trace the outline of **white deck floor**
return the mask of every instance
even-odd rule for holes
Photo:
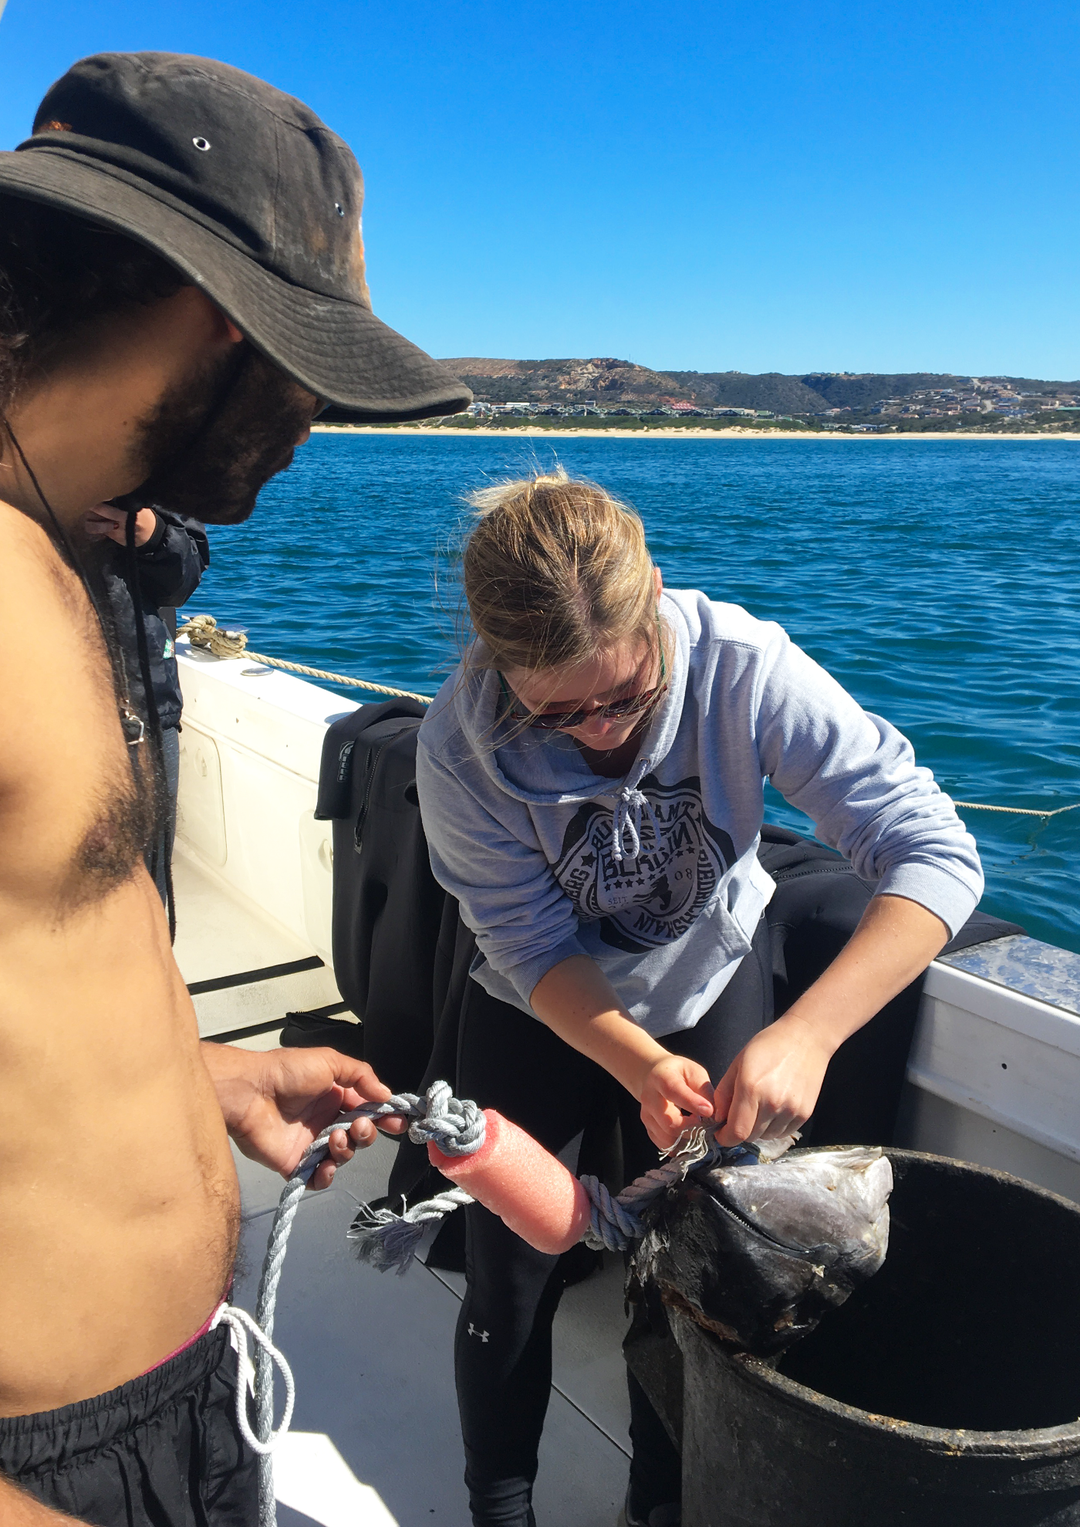
[[[383,1194],[394,1147],[381,1140],[340,1172],[331,1191],[307,1197],[295,1223],[281,1285],[275,1339],[293,1366],[298,1392],[292,1434],[280,1450],[276,1468],[280,1527],[423,1527],[469,1527],[453,1382],[453,1333],[463,1279],[416,1265],[403,1279],[358,1265],[344,1236],[358,1202]],[[625,1487],[628,1445],[625,1386],[619,1344],[624,1327],[621,1266],[613,1261],[603,1273],[567,1291],[556,1322],[554,1382],[535,1497],[538,1527],[613,1527]],[[175,866],[178,915],[177,959],[190,984],[304,959],[311,952],[231,897],[212,877],[178,855]],[[336,998],[332,975],[325,967],[195,996],[202,1033],[214,1034],[271,1022],[287,1010],[324,1005]],[[256,1285],[280,1180],[237,1154],[244,1218],[236,1302],[254,1311]],[[241,1044],[264,1049],[276,1043],[276,1025]]]
[[[267,975],[265,979],[210,991],[195,991],[194,999],[201,1035],[210,1037],[284,1018],[286,1012],[311,1010],[340,1000],[332,971],[303,943],[250,906],[243,904],[208,871],[178,849],[173,864],[177,917],[176,958],[187,983],[197,988],[239,974],[273,970],[282,966],[307,964],[311,968]],[[279,1025],[247,1045],[266,1049],[277,1043]]]

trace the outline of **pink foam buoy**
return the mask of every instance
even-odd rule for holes
[[[584,1187],[555,1156],[519,1127],[491,1109],[485,1109],[486,1135],[482,1149],[469,1156],[446,1156],[429,1140],[428,1153],[432,1165],[493,1213],[534,1248],[548,1254],[561,1254],[579,1241],[588,1227],[592,1209]]]

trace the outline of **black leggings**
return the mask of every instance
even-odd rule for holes
[[[536,1251],[479,1204],[465,1209],[467,1289],[457,1328],[455,1348],[457,1387],[473,1520],[480,1527],[525,1527],[529,1503],[551,1383],[551,1326],[566,1281],[563,1259]],[[458,1094],[500,1111],[557,1154],[597,1118],[621,1119],[626,1182],[658,1163],[658,1155],[641,1124],[637,1102],[601,1068],[578,1053],[534,1018],[493,999],[471,980],[460,1020]],[[768,931],[763,919],[751,949],[715,1005],[694,1028],[663,1038],[664,1047],[698,1061],[718,1081],[740,1050],[773,1016],[773,976]],[[633,1495],[650,1506],[679,1497],[679,1459],[639,1387],[630,1381]]]

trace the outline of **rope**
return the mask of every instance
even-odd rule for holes
[[[625,1251],[645,1233],[642,1218],[647,1207],[669,1189],[683,1180],[691,1168],[721,1164],[726,1166],[756,1164],[764,1157],[764,1150],[748,1144],[726,1147],[718,1145],[711,1127],[699,1127],[690,1131],[686,1144],[677,1147],[666,1162],[636,1179],[615,1196],[594,1176],[584,1174],[580,1179],[592,1203],[590,1226],[583,1239],[592,1250]]]
[[[196,615],[189,618],[178,630],[178,635],[186,635],[192,645],[223,659],[236,658],[243,655],[261,664],[337,684],[398,697],[415,699],[426,704],[432,703],[433,697],[367,681],[301,664],[288,662],[255,652],[248,648],[246,633],[218,628],[215,618],[209,615]],[[1034,817],[1045,820],[1080,808],[1080,802],[1046,811],[1034,809],[957,801],[953,804],[963,809]],[[628,831],[633,839],[640,837],[637,825],[626,810],[623,830]],[[616,837],[617,857],[622,857],[621,841]]]
[[[193,615],[180,627],[177,634],[187,636],[192,646],[209,651],[216,657],[227,659],[243,655],[261,664],[325,681],[398,697],[415,699],[426,704],[432,703],[433,697],[267,656],[253,651],[247,647],[247,633],[219,628],[214,617],[209,615]],[[1046,820],[1058,815],[1080,809],[1080,802],[1046,811],[1024,808],[957,801],[953,804],[963,809],[1034,817]],[[623,815],[623,830],[631,835],[631,847],[639,846],[639,827],[626,807],[639,805],[636,799],[625,803]],[[616,856],[621,858],[622,848],[618,834]]]
[[[959,801],[954,801],[954,805],[963,809],[1031,816],[1046,820],[1058,815],[1080,809],[1080,802],[1047,811],[1041,811],[1028,808],[1020,808],[1005,806],[989,805]]]
[[[423,1098],[415,1094],[394,1094],[385,1104],[368,1103],[332,1123],[311,1143],[283,1189],[272,1224],[258,1289],[255,1318],[232,1306],[224,1306],[214,1321],[231,1325],[238,1353],[237,1416],[241,1432],[259,1456],[260,1484],[260,1527],[276,1527],[276,1511],[271,1452],[290,1425],[295,1395],[294,1382],[286,1360],[272,1343],[278,1290],[290,1232],[307,1184],[328,1151],[331,1134],[346,1129],[356,1119],[403,1115],[413,1121],[408,1134],[417,1144],[433,1140],[446,1155],[467,1155],[479,1149],[485,1139],[486,1121],[475,1102],[455,1099],[448,1084],[437,1081]],[[438,1218],[473,1199],[456,1188],[410,1211],[409,1234],[418,1241],[423,1233],[422,1219]],[[273,1424],[273,1364],[280,1368],[287,1392],[283,1419],[275,1431]],[[247,1395],[250,1389],[255,1400],[255,1426],[251,1428],[247,1414]],[[399,1218],[391,1214],[392,1226],[384,1233],[400,1241]],[[246,1340],[248,1333],[255,1339],[256,1351],[253,1373]],[[405,1265],[412,1259],[411,1244]]]
[[[427,1224],[440,1220],[457,1208],[466,1206],[474,1201],[465,1190],[454,1187],[406,1210],[400,1215],[387,1208],[375,1209],[365,1204],[361,1206],[347,1234],[347,1238],[355,1242],[359,1258],[380,1271],[395,1270],[400,1277],[408,1270]]]
[[[242,655],[264,665],[313,678],[401,698],[411,698],[426,704],[431,703],[433,697],[336,673],[302,664],[290,662],[255,652],[248,648],[246,632],[220,629],[212,615],[196,615],[191,617],[178,629],[177,636],[186,635],[192,646],[211,652],[213,656],[224,659],[234,659]]]
[[[680,1139],[667,1162],[634,1181],[615,1197],[595,1176],[583,1175],[580,1180],[592,1203],[591,1223],[583,1238],[592,1249],[624,1250],[643,1234],[642,1215],[649,1204],[698,1165],[756,1163],[776,1148],[745,1145],[724,1148],[717,1143],[712,1128],[699,1126]],[[406,1210],[400,1215],[386,1208],[376,1210],[363,1204],[347,1232],[361,1260],[381,1271],[395,1271],[400,1275],[409,1269],[428,1224],[473,1201],[462,1189],[453,1188]],[[410,1127],[410,1138],[418,1142],[434,1139],[444,1154],[468,1155],[483,1145],[483,1118],[474,1102],[453,1100],[447,1083],[437,1082],[427,1091],[427,1117]]]

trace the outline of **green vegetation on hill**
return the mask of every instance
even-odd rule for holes
[[[765,409],[775,412],[800,413],[819,411],[831,406],[821,395],[806,384],[806,379],[777,373],[754,375],[737,372],[715,373],[673,372],[666,374],[702,406]]]

